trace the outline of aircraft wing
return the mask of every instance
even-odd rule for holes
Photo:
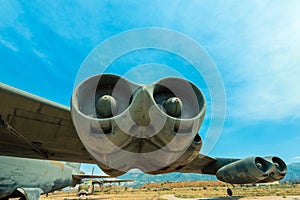
[[[105,183],[115,183],[128,182],[134,182],[134,180],[103,180],[100,182]]]
[[[31,158],[60,160],[74,162],[95,163],[90,157],[80,140],[73,125],[69,108],[33,95],[0,83],[0,138],[0,155],[5,156],[13,156]]]
[[[12,156],[30,158],[60,160],[74,162],[94,163],[81,142],[77,134],[71,118],[70,110],[69,108],[34,95],[25,92],[4,84],[0,84],[0,94],[1,98],[0,115],[0,155],[5,156]],[[181,169],[175,171],[201,173],[207,168],[211,169],[212,164],[217,160],[200,154],[196,159]],[[159,173],[165,173],[169,170],[159,170]],[[105,177],[97,177],[100,178],[107,178]]]
[[[114,183],[129,182],[134,182],[134,180],[124,180],[118,179],[120,180],[92,180],[92,184],[99,184],[110,183]]]
[[[183,79],[168,78],[144,87],[140,87],[118,76],[106,74],[94,76],[81,83],[72,96],[72,108],[76,114],[74,120],[82,120],[90,124],[90,129],[81,132],[90,131],[90,135],[81,133],[82,142],[78,136],[72,121],[69,108],[27,93],[0,83],[0,156],[12,156],[32,158],[60,160],[74,162],[94,163],[86,148],[90,149],[98,156],[95,160],[101,169],[107,174],[113,177],[121,175],[133,168],[137,168],[150,174],[159,174],[173,172],[196,173],[216,175],[218,179],[227,183],[238,184],[272,182],[283,179],[287,170],[286,163],[276,156],[260,157],[250,157],[242,159],[218,158],[213,158],[199,153],[202,143],[201,137],[197,134],[205,113],[205,100],[201,92],[194,86],[192,90],[193,95],[183,93],[173,97],[169,90],[161,85],[170,84],[182,92],[186,91],[184,86],[191,87],[193,83],[188,83]],[[114,146],[121,148],[126,151],[137,153],[153,152],[159,150],[163,150],[156,156],[146,156],[134,157],[121,151],[103,154],[103,150],[109,149],[111,144],[101,137],[89,137],[99,133],[107,133]],[[147,113],[150,108],[156,111],[151,111],[154,119],[167,119],[163,127],[154,135],[148,138],[135,137],[142,131],[153,131],[157,124],[150,125]],[[114,101],[114,97],[110,96],[117,83],[122,86],[119,92],[114,92],[121,106],[110,106]],[[177,111],[183,104],[185,108],[180,115],[187,116],[184,120],[177,116]],[[132,101],[129,105],[125,94],[131,94],[131,90],[134,90]],[[96,107],[97,114],[103,117],[99,120],[98,116],[91,115],[91,108]],[[173,157],[178,155],[177,151],[182,153],[176,160],[172,161]],[[112,118],[113,108],[119,112]],[[143,129],[136,128],[137,123],[143,125]],[[126,134],[123,129],[130,130],[131,135]],[[128,109],[129,115],[123,113],[124,109]],[[98,98],[97,106],[92,98]],[[161,105],[166,109],[166,113],[162,112]],[[97,83],[96,94],[93,86]],[[191,99],[196,95],[194,104]],[[166,160],[171,162],[165,164]],[[176,133],[176,140],[173,133]],[[94,129],[93,124],[97,124]],[[84,141],[86,149],[82,143]]]
[[[75,174],[77,175],[73,175],[71,176],[75,179],[80,179],[78,180],[89,178],[112,178],[110,176],[100,175],[92,175],[78,174],[79,175]]]

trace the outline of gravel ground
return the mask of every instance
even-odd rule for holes
[[[255,197],[229,197],[211,198],[177,198],[173,195],[164,195],[163,198],[170,200],[220,200],[224,199],[231,200],[283,200],[300,200],[300,196],[286,196],[288,197],[273,196]]]
[[[89,195],[85,197],[78,197],[76,194],[72,193],[62,193],[58,194],[51,194],[47,197],[43,194],[40,198],[40,200],[113,200],[117,199],[128,200],[134,200],[138,199],[143,200],[147,199],[148,200],[157,200],[161,199],[154,195],[154,196],[142,194],[136,194],[126,195],[127,197],[122,196],[124,195]],[[279,196],[271,196],[249,197],[239,196],[229,197],[207,198],[178,198],[176,197],[172,194],[168,194],[160,196],[162,199],[173,200],[300,200],[300,196],[285,196],[287,197]]]

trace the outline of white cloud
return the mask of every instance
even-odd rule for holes
[[[278,1],[257,1],[253,4],[246,1],[227,1],[226,4],[218,3],[214,4],[200,3],[197,1],[191,1],[187,4],[183,4],[179,6],[170,8],[177,10],[167,10],[176,25],[174,25],[178,30],[182,30],[205,47],[215,61],[223,77],[225,83],[227,95],[227,114],[231,117],[247,120],[280,120],[285,118],[294,119],[300,117],[300,86],[299,82],[300,70],[300,62],[299,58],[300,52],[300,13],[295,11],[300,7],[300,1],[290,1],[289,3]]]
[[[286,118],[296,118],[300,116],[300,86],[299,82],[300,70],[300,62],[299,58],[300,52],[300,25],[298,20],[300,16],[298,13],[288,12],[293,5],[275,9],[265,13],[261,13],[259,17],[259,21],[253,21],[253,16],[250,15],[248,19],[246,19],[247,25],[243,31],[243,39],[247,40],[241,50],[241,53],[236,54],[238,66],[231,66],[232,73],[230,77],[235,85],[228,92],[228,103],[229,107],[228,114],[234,117],[241,117],[247,120],[280,120]]]
[[[104,4],[97,8],[92,4],[87,4],[86,1],[79,2],[80,6],[76,5],[69,5],[63,6],[59,3],[47,2],[33,4],[37,14],[33,15],[42,23],[62,37],[78,41],[84,38],[93,41],[98,41],[102,38],[106,38],[113,33],[122,28],[136,28],[142,26],[161,26],[178,30],[188,35],[207,47],[209,52],[213,52],[213,57],[220,60],[217,65],[222,73],[226,86],[228,107],[227,114],[232,117],[248,120],[279,120],[285,118],[300,118],[300,86],[299,82],[300,72],[300,26],[299,21],[300,15],[298,11],[300,2],[292,0],[288,3],[280,1],[258,1],[250,4],[246,1],[228,1],[209,4],[203,1],[192,1],[188,3],[181,1],[162,3],[158,1],[142,9],[137,9],[133,13],[127,8],[133,6],[129,4]],[[7,3],[3,2],[0,8],[0,13],[10,13],[0,17],[0,27],[10,26],[13,24],[15,29],[28,40],[34,38],[34,31],[21,23],[19,15],[24,14],[23,7],[16,3]],[[19,51],[14,43],[0,39],[0,43],[14,51]],[[49,60],[46,54],[38,50],[32,50],[35,54],[49,64]],[[105,12],[110,6],[116,11],[112,13]],[[60,11],[54,13],[48,10],[55,10]],[[136,20],[129,26],[131,19]],[[73,13],[82,13],[73,17]],[[145,18],[144,13],[151,13]],[[120,10],[125,11],[118,15]],[[40,13],[53,13],[45,15]]]
[[[53,64],[51,62],[50,60],[49,62],[48,56],[45,54],[35,49],[31,50],[33,51],[33,53],[41,59],[43,60],[43,62],[47,63],[49,65]]]
[[[13,51],[15,51],[15,52],[19,50],[15,45],[11,42],[6,41],[0,38],[0,43]]]
[[[22,10],[20,6],[18,1],[0,1],[0,28],[7,26],[12,26],[18,17],[21,12],[22,14]]]

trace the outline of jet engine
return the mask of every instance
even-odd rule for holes
[[[77,86],[72,97],[72,118],[78,134],[85,147],[100,167],[108,174],[115,176],[122,174],[133,168],[138,168],[147,173],[154,173],[158,170],[164,168],[174,169],[180,165],[184,165],[195,159],[199,152],[202,143],[198,131],[203,120],[206,108],[204,96],[196,86],[187,80],[176,78],[167,78],[148,85],[138,85],[116,75],[98,75],[88,78]]]
[[[282,160],[277,157],[268,157],[264,158],[260,157],[250,157],[248,158],[242,159],[231,163],[224,166],[219,169],[216,174],[217,178],[222,181],[227,183],[236,184],[261,183],[278,181],[283,178],[286,172],[286,165]]]
[[[260,182],[262,183],[273,182],[278,181],[284,178],[285,175],[287,171],[287,167],[285,163],[282,159],[272,156],[274,157],[265,157],[265,159],[272,163],[275,168],[273,168],[274,170],[270,173],[268,177],[262,181]]]

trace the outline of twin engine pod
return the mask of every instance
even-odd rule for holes
[[[174,162],[179,160],[181,164],[187,163],[194,159],[198,154],[202,143],[198,131],[205,115],[206,106],[204,97],[198,88],[193,84],[187,80],[176,78],[167,78],[148,85],[138,85],[116,75],[103,74],[94,76],[84,81],[78,85],[73,93],[71,107],[73,121],[78,134],[86,148],[97,163],[105,172],[111,175],[119,175],[133,168],[138,168],[145,172],[149,173],[168,166],[176,168],[179,162]]]
[[[236,184],[261,183],[274,182],[283,179],[287,171],[287,167],[285,163],[280,158],[276,157],[250,157],[248,158],[242,159],[231,163],[224,166],[217,171],[216,175],[218,179],[227,183]]]

